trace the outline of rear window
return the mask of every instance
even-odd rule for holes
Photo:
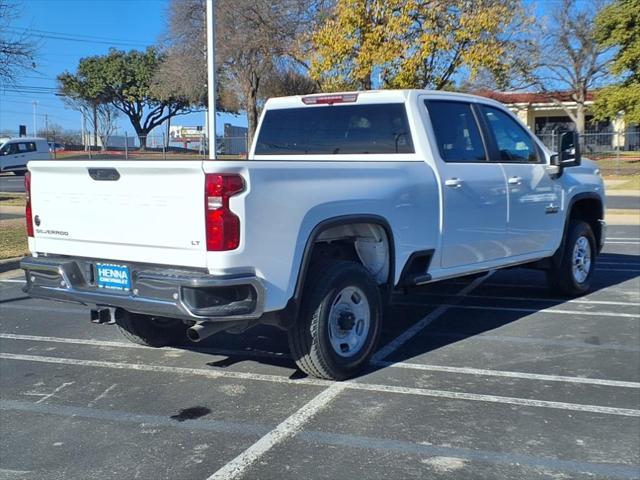
[[[415,153],[404,104],[395,104],[349,105],[312,107],[270,110],[266,112],[259,134],[255,151],[255,155],[287,155],[304,154],[308,155],[369,154]]]

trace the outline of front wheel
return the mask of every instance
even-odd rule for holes
[[[362,265],[354,262],[335,261],[318,268],[311,269],[306,283],[299,317],[289,332],[289,344],[294,359],[301,370],[315,377],[333,380],[343,380],[351,377],[364,367],[376,347],[380,333],[382,314],[382,301],[378,287],[374,279]]]
[[[597,251],[595,237],[589,224],[583,221],[572,220],[565,239],[562,260],[559,266],[547,271],[548,283],[553,290],[569,296],[580,296],[589,290],[592,276],[595,269],[595,263]]]

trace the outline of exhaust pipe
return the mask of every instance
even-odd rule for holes
[[[191,327],[187,329],[186,333],[188,338],[193,342],[197,343],[227,328],[224,324],[218,324],[211,322],[207,322],[203,323],[197,323]]]

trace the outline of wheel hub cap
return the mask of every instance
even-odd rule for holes
[[[591,269],[591,248],[589,240],[585,237],[581,236],[577,240],[574,246],[572,262],[572,267],[574,279],[579,283],[583,283],[587,278]]]
[[[332,305],[329,313],[328,332],[331,345],[335,353],[342,357],[350,357],[356,355],[362,348],[367,338],[370,326],[370,309],[368,301],[363,292],[358,287],[346,287],[337,294]]]

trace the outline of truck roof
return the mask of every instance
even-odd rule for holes
[[[484,103],[502,105],[498,102],[488,98],[464,93],[435,90],[407,89],[400,89],[396,90],[382,90],[352,91],[325,93],[271,98],[267,102],[265,107],[272,108],[292,108],[306,106],[302,99],[316,97],[350,95],[357,95],[357,101],[352,103],[368,104],[369,103],[384,103],[405,102],[419,95],[426,95],[451,99],[482,101]]]

